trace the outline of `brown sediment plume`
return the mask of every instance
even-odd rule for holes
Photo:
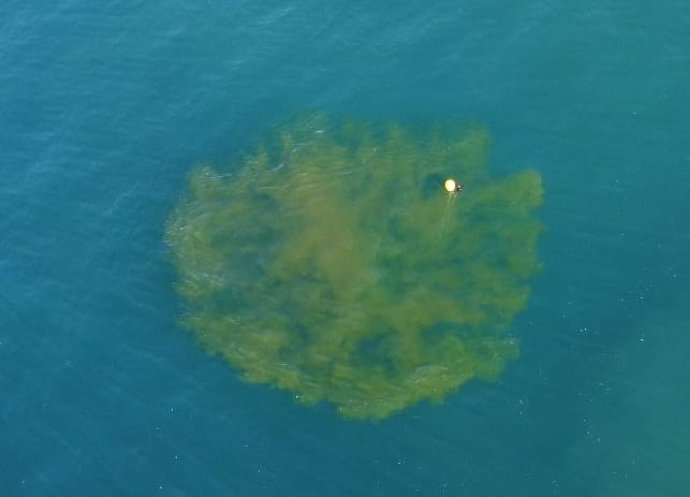
[[[267,383],[291,392],[302,403],[330,402],[345,418],[382,419],[424,399],[438,401],[474,378],[493,379],[501,373],[506,362],[518,355],[517,343],[507,332],[513,317],[527,305],[530,278],[540,269],[535,245],[542,226],[534,214],[543,197],[540,175],[533,169],[499,179],[491,177],[484,166],[489,134],[480,129],[459,130],[441,126],[419,136],[395,123],[376,133],[366,124],[355,122],[335,124],[322,115],[308,115],[281,129],[277,136],[255,150],[232,174],[221,175],[211,166],[200,167],[192,173],[189,195],[174,212],[167,227],[167,239],[179,277],[177,288],[187,303],[185,324],[211,352],[221,355],[249,381]],[[466,187],[460,196],[446,193],[442,181],[449,176],[460,178]]]

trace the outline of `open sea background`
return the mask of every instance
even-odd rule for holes
[[[3,0],[0,7],[0,497],[91,496],[315,496],[459,496],[686,497],[690,491],[690,311],[690,3],[681,0],[641,1],[468,0],[427,2],[287,0],[275,1]],[[231,163],[279,124],[306,109],[376,121],[423,122],[430,119],[479,121],[493,132],[491,166],[498,174],[533,166],[543,173],[547,199],[539,214],[548,227],[539,244],[544,270],[535,280],[529,308],[514,322],[523,352],[497,383],[474,383],[436,406],[423,403],[381,423],[346,422],[327,407],[301,408],[285,392],[243,383],[226,363],[207,354],[178,324],[181,310],[163,240],[164,222],[185,191],[189,170],[201,161]]]

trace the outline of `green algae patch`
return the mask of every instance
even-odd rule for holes
[[[266,383],[291,392],[300,403],[331,402],[345,418],[382,419],[425,399],[438,401],[472,379],[495,379],[519,350],[509,331],[512,318],[527,306],[530,279],[539,269],[536,246],[541,224],[533,214],[543,197],[540,175],[532,169],[497,179],[488,174],[485,158],[490,137],[484,130],[437,126],[420,134],[394,124],[375,130],[360,122],[331,123],[323,116],[306,116],[284,127],[229,172],[221,172],[210,166],[199,167],[191,173],[189,193],[174,212],[167,226],[167,240],[179,277],[177,289],[187,305],[184,323],[210,352],[221,355],[250,382]],[[466,186],[461,194],[447,193],[442,186],[446,177],[456,178]]]

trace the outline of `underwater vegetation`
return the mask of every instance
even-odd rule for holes
[[[489,141],[487,131],[438,125],[418,134],[395,123],[376,129],[362,122],[332,123],[324,115],[308,115],[282,128],[228,173],[203,165],[192,172],[188,195],[175,210],[167,226],[167,240],[179,277],[177,289],[187,305],[183,325],[193,331],[207,350],[223,357],[250,382],[266,383],[291,392],[297,401],[310,405],[323,401],[333,404],[345,418],[382,419],[425,399],[438,401],[472,379],[496,379],[508,361],[518,356],[518,345],[508,331],[513,317],[525,308],[530,291],[529,280],[539,269],[536,246],[542,225],[533,212],[542,203],[543,193],[540,175],[532,169],[498,179],[488,175],[485,158]],[[447,193],[443,187],[446,177],[455,177],[465,185],[463,193]]]

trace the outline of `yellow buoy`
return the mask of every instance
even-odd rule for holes
[[[456,181],[450,178],[445,180],[444,186],[447,192],[452,193],[457,191],[458,189]]]

